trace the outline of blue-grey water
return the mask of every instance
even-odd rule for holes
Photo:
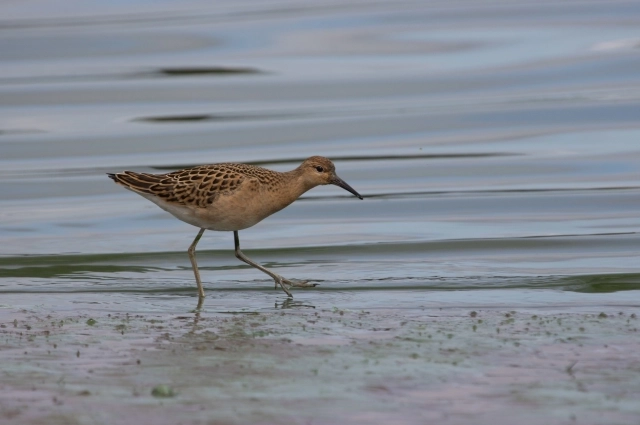
[[[123,1],[27,0],[0,4],[0,361],[0,423],[158,423],[318,423],[397,423],[496,424],[637,423],[637,319],[640,291],[640,1],[392,1]],[[309,279],[319,287],[295,291],[293,303],[266,276],[234,258],[232,233],[206,232],[198,246],[198,259],[207,297],[196,313],[196,286],[186,251],[198,231],[114,183],[105,174],[125,170],[160,173],[203,163],[242,162],[288,171],[313,154],[334,159],[339,175],[366,198],[361,201],[335,186],[315,188],[289,207],[240,234],[244,253],[288,278]],[[160,411],[150,389],[165,382],[178,388],[178,396]]]
[[[549,301],[573,299],[569,293],[595,293],[578,301],[597,304],[610,299],[635,300],[640,288],[640,173],[640,4],[633,1],[543,3],[413,2],[368,4],[333,2],[304,4],[259,2],[92,4],[71,10],[40,2],[5,4],[0,26],[0,294],[29,305],[43,293],[92,293],[99,304],[120,293],[141,306],[158,295],[196,296],[186,249],[198,231],[110,181],[104,174],[125,169],[159,173],[201,163],[248,162],[287,171],[312,154],[333,158],[341,176],[367,198],[361,202],[336,187],[316,188],[290,207],[241,234],[242,247],[253,257],[292,277],[310,279],[322,285],[299,296],[322,304],[330,291],[333,305],[357,295],[365,303],[385,298],[385,289],[419,290],[415,303],[437,300],[448,290],[488,291],[506,288],[504,302],[518,302],[532,290],[544,291]],[[237,261],[232,254],[232,234],[207,232],[199,246],[199,259],[207,291],[213,298],[230,290],[248,292],[241,299],[259,307],[271,285],[267,277]],[[211,299],[209,308],[224,308]]]

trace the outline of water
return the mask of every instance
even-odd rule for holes
[[[9,322],[15,309],[72,314],[184,314],[195,306],[196,289],[186,250],[198,231],[110,181],[104,173],[129,169],[144,172],[164,172],[202,163],[243,162],[289,171],[311,154],[333,158],[340,176],[365,197],[364,202],[333,186],[314,189],[286,209],[239,234],[247,255],[289,278],[305,278],[320,284],[316,289],[294,291],[297,308],[390,309],[398,313],[439,308],[529,309],[534,312],[567,311],[597,313],[606,309],[636,311],[640,292],[640,186],[638,182],[640,162],[640,3],[621,1],[581,2],[338,2],[193,2],[19,2],[2,6],[0,29],[0,301]],[[285,298],[265,276],[235,259],[231,233],[206,232],[198,247],[198,258],[206,292],[205,311],[213,315],[233,311],[276,312]]]
[[[367,198],[361,203],[335,187],[314,189],[291,207],[241,234],[244,248],[255,257],[295,276],[319,281],[321,290],[411,287],[431,290],[511,288],[515,302],[522,291],[534,287],[590,291],[592,276],[603,276],[613,287],[637,291],[640,188],[637,182],[640,153],[637,19],[640,6],[624,2],[533,6],[523,3],[500,5],[413,3],[397,6],[326,3],[301,7],[253,4],[213,7],[197,2],[190,5],[119,5],[107,10],[97,5],[69,16],[29,5],[8,7],[3,21],[0,132],[1,292],[174,291],[194,288],[185,251],[197,231],[111,183],[103,173],[129,169],[162,172],[200,163],[231,161],[251,162],[280,170],[292,169],[305,157],[318,153],[335,159],[340,175]],[[207,290],[257,290],[270,283],[232,257],[231,234],[206,233],[199,247]]]

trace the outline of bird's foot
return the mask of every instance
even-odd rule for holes
[[[283,282],[291,287],[298,287],[305,288],[314,287],[318,285],[317,283],[310,283],[307,281],[296,279],[291,279],[291,280],[283,278]]]
[[[279,285],[287,295],[288,297],[293,298],[292,294],[291,293],[288,288],[290,285],[287,280],[278,275],[274,276],[275,286],[276,290],[278,286]]]
[[[283,290],[289,297],[293,298],[289,290],[291,287],[308,288],[314,287],[318,285],[317,283],[310,283],[307,281],[296,279],[286,279],[279,275],[274,278],[275,284],[275,289],[277,289],[279,285]]]

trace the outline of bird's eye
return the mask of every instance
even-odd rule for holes
[[[315,167],[318,172],[323,172],[324,170],[325,169],[321,166],[317,166]]]

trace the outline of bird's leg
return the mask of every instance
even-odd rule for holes
[[[196,261],[195,250],[196,246],[199,241],[205,230],[204,228],[201,228],[190,247],[189,246],[188,252],[196,280],[198,289],[199,301],[199,306],[201,305],[201,301],[203,300],[205,296],[202,283],[201,281],[199,272]]]
[[[246,263],[258,269],[272,277],[277,285],[280,285],[284,291],[289,297],[293,298],[292,295],[286,286],[289,285],[288,281],[281,276],[254,262],[242,253],[240,249],[238,231],[234,231],[235,254],[237,258]]]

